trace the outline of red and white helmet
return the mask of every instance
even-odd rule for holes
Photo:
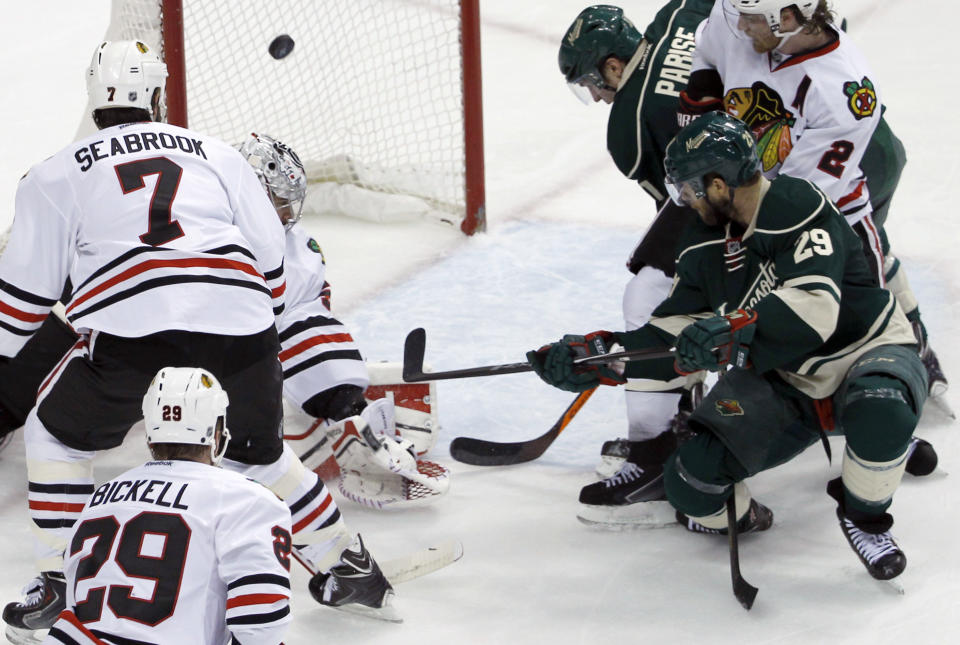
[[[216,465],[220,463],[230,438],[225,425],[226,410],[229,402],[227,394],[213,375],[202,368],[187,368],[167,367],[161,369],[154,378],[144,397],[142,407],[148,445],[163,443],[202,445],[210,446],[212,462]],[[222,428],[222,436],[219,447],[216,438],[216,430],[218,426]]]
[[[793,6],[797,7],[801,16],[808,21],[814,14],[820,0],[728,0],[733,9],[743,14],[763,15],[775,36],[780,37],[785,37],[795,34],[800,29],[787,32],[781,31],[781,13],[783,9]]]
[[[92,110],[119,107],[131,107],[151,111],[153,95],[159,89],[159,104],[163,103],[167,68],[157,54],[142,42],[131,40],[121,41],[106,41],[96,47],[86,76],[88,92]]]

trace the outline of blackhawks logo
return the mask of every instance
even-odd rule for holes
[[[724,98],[724,105],[727,112],[745,122],[750,128],[757,141],[757,148],[762,164],[762,169],[765,173],[775,168],[785,160],[792,148],[791,128],[797,123],[793,113],[785,108],[783,101],[777,92],[762,82],[757,82],[748,88],[735,88],[727,92]]]
[[[733,416],[744,416],[744,411],[737,400],[725,399],[716,400],[716,409],[719,414],[726,417]]]
[[[844,93],[848,98],[848,107],[857,120],[871,117],[874,113],[877,107],[878,103],[874,85],[867,77],[863,77],[862,81],[859,83],[852,81],[844,83],[843,89]]]

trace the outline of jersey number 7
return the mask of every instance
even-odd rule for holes
[[[182,171],[182,167],[165,157],[157,157],[120,164],[114,166],[124,194],[145,188],[144,177],[156,174],[157,178],[150,204],[149,213],[148,231],[138,237],[141,241],[152,246],[157,246],[167,243],[184,235],[181,225],[173,219],[171,209],[178,189]]]

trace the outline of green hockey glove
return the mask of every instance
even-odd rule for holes
[[[748,367],[749,346],[754,334],[757,315],[754,311],[740,309],[726,316],[716,316],[698,321],[683,329],[676,341],[676,363],[677,371],[684,374],[703,369],[719,372],[728,362],[737,367]]]
[[[614,341],[613,334],[607,331],[598,331],[585,335],[566,335],[558,342],[546,345],[537,350],[528,352],[526,358],[541,379],[557,388],[574,392],[581,392],[602,385],[617,385],[625,383],[626,379],[612,367],[604,364],[576,365],[572,362],[578,358],[606,354]]]

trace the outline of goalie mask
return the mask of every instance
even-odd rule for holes
[[[251,165],[267,192],[285,228],[289,229],[300,219],[306,192],[306,176],[303,164],[295,152],[282,142],[264,134],[251,133],[250,137],[239,147],[240,152]]]
[[[746,125],[738,119],[724,112],[711,112],[700,117],[682,129],[667,146],[664,163],[667,189],[674,202],[679,205],[688,205],[705,196],[704,177],[711,172],[717,174],[731,187],[737,187],[747,182],[759,172],[761,167],[754,139]]]
[[[146,110],[159,120],[159,106],[163,105],[167,68],[156,53],[141,41],[105,41],[96,48],[86,75],[88,93],[92,110],[111,108],[134,108]]]
[[[216,378],[209,372],[200,368],[187,368],[167,367],[161,369],[154,378],[144,397],[142,406],[148,446],[159,443],[170,444],[208,445],[213,465],[219,465],[230,439],[230,435],[225,425],[225,417],[229,399]],[[216,439],[216,430],[222,430],[219,445]]]
[[[627,62],[634,55],[642,40],[642,35],[624,15],[621,8],[609,5],[595,5],[583,10],[564,35],[558,55],[559,67],[574,94],[587,104],[591,103],[589,95],[584,93],[586,86],[591,85],[599,89],[616,89],[607,85],[600,70],[605,60],[612,55]]]

